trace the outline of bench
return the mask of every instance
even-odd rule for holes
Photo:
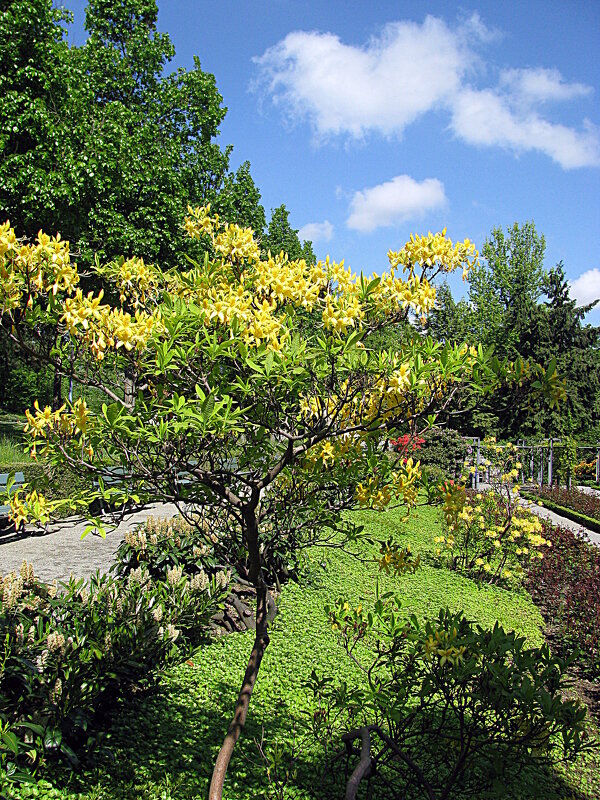
[[[93,486],[96,491],[100,489],[100,480],[105,489],[122,485],[124,476],[126,475],[126,470],[122,467],[107,467],[93,482]],[[93,502],[98,504],[99,510],[103,515],[109,513],[113,510],[108,502],[104,498],[99,498]]]
[[[14,480],[11,486],[10,485],[9,495],[12,495],[25,485],[24,473],[20,471],[15,473],[14,474]],[[6,494],[10,473],[0,473],[0,499]],[[10,510],[10,505],[6,504],[0,505],[0,525],[4,525],[4,521],[8,521]]]

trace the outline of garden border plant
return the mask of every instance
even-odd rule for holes
[[[402,601],[391,592],[378,592],[372,608],[354,607],[342,599],[327,612],[346,652],[365,672],[367,687],[350,687],[313,673],[307,684],[316,701],[315,734],[319,737],[321,720],[327,725],[326,736],[331,736],[329,721],[335,716],[337,726],[347,727],[341,738],[346,748],[347,764],[359,757],[346,786],[345,800],[355,800],[361,781],[374,779],[379,792],[388,787],[392,798],[413,790],[430,800],[443,800],[458,791],[470,796],[502,785],[503,776],[536,761],[550,764],[558,757],[565,761],[590,748],[584,733],[585,708],[578,701],[564,698],[569,662],[551,655],[548,647],[527,649],[523,638],[504,631],[497,623],[491,631],[472,624],[462,614],[442,609],[437,618],[421,622],[413,615],[407,623],[401,615]],[[361,641],[366,644],[367,654],[356,647]]]
[[[528,571],[526,585],[534,599],[540,606],[545,616],[557,631],[554,644],[565,655],[575,655],[584,672],[595,678],[600,674],[600,550],[582,535],[544,521],[544,533],[553,543],[544,560],[532,563]]]
[[[519,502],[520,490],[516,481],[522,468],[517,447],[510,443],[498,444],[493,437],[484,441],[487,456],[482,465],[488,469],[491,488],[484,493],[465,489],[465,475],[462,482],[447,481],[442,488],[444,499],[444,534],[435,538],[438,547],[436,553],[439,560],[479,581],[508,585],[520,585],[527,564],[534,559],[542,559],[551,542],[542,535],[542,522]],[[475,467],[471,466],[468,471],[474,472]]]
[[[541,505],[558,514],[596,532],[600,533],[600,499],[576,489],[566,489],[556,486],[551,488],[547,487],[540,487],[522,493],[523,497],[535,503],[539,501]],[[594,517],[584,513],[574,506],[590,507],[598,516]]]
[[[206,545],[182,566],[161,556],[164,543],[191,535],[192,527],[177,519],[150,521],[136,532],[130,534],[118,551],[113,575],[96,574],[88,581],[72,578],[66,582],[47,584],[35,579],[33,567],[24,562],[19,573],[11,573],[0,579],[0,631],[4,644],[0,683],[0,720],[3,726],[0,747],[8,780],[27,780],[31,770],[52,754],[60,754],[76,765],[78,761],[77,751],[84,743],[88,755],[103,731],[93,721],[111,711],[118,696],[154,685],[165,667],[184,660],[199,644],[207,640],[211,617],[221,609],[229,590],[230,575],[217,567],[213,554]]]

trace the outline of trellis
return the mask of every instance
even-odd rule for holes
[[[554,465],[555,447],[562,445],[562,440],[551,438],[542,442],[528,443],[524,440],[519,440],[516,445],[523,455],[520,460],[523,465],[520,477],[521,483],[535,483],[541,486],[545,484],[551,486],[553,482],[555,473]],[[477,490],[482,479],[489,483],[490,479],[490,466],[483,466],[482,449],[486,449],[480,437],[464,437],[469,444],[472,457],[472,462],[471,466],[475,468],[471,475],[471,487]],[[577,445],[577,450],[592,450],[595,454],[595,481],[600,484],[600,442],[595,445]],[[571,478],[570,474],[568,480],[570,486]]]

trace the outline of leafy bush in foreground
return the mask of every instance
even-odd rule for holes
[[[461,612],[440,611],[438,618],[420,623],[414,615],[407,624],[399,613],[401,603],[389,593],[377,597],[372,613],[359,606],[354,608],[341,601],[328,611],[333,627],[338,630],[344,648],[363,669],[367,679],[365,687],[351,688],[345,683],[335,686],[331,678],[320,678],[314,670],[308,684],[317,703],[312,723],[315,736],[329,742],[335,730],[345,729],[341,737],[346,747],[346,800],[355,800],[361,781],[372,780],[377,798],[473,796],[505,789],[505,776],[513,776],[529,764],[569,759],[587,748],[584,731],[585,709],[576,701],[563,699],[568,662],[552,656],[547,646],[527,650],[523,639],[496,624],[492,631],[468,621]]]
[[[155,683],[161,669],[187,655],[206,633],[209,618],[217,609],[226,592],[228,579],[224,572],[209,578],[203,570],[190,577],[179,566],[168,570],[164,581],[154,581],[146,569],[139,567],[118,578],[97,574],[89,582],[72,578],[59,588],[39,582],[34,575],[33,568],[24,562],[19,574],[12,573],[1,579],[0,632],[5,648],[0,663],[0,721],[5,728],[2,739],[8,772],[18,779],[20,769],[39,765],[49,755],[61,754],[76,764],[76,750],[83,744],[92,747],[94,740],[88,733],[99,714],[107,712],[122,692],[143,689]]]
[[[600,675],[600,551],[588,542],[583,535],[544,522],[544,533],[552,542],[552,547],[542,561],[533,562],[530,566],[527,577],[527,587],[548,618],[556,628],[556,647],[566,653],[577,652],[578,661],[593,675]]]

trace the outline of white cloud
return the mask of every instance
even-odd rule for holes
[[[510,99],[490,89],[480,91],[467,88],[460,92],[455,100],[451,125],[455,133],[467,143],[480,146],[499,146],[521,151],[537,150],[549,156],[565,169],[600,165],[600,138],[597,127],[585,122],[584,131],[578,131],[560,124],[551,123],[531,111],[524,112],[511,107]]]
[[[592,87],[579,83],[566,83],[557,69],[530,68],[528,69],[508,69],[501,72],[500,77],[500,85],[507,88],[514,96],[526,102],[535,103],[550,101],[565,101],[590,95],[593,91]]]
[[[400,175],[385,183],[356,192],[350,204],[350,214],[346,223],[349,228],[363,232],[370,232],[379,227],[389,226],[421,215],[425,212],[444,206],[446,199],[443,184],[437,179],[429,178],[419,183],[407,175]]]
[[[294,31],[256,60],[261,78],[259,84],[291,121],[307,119],[319,140],[333,135],[359,139],[372,132],[385,136],[401,136],[406,127],[428,112],[440,110],[451,115],[451,130],[468,144],[490,147],[499,146],[521,152],[534,150],[544,153],[566,169],[600,165],[600,137],[598,128],[586,121],[580,129],[547,120],[539,110],[544,103],[561,102],[589,96],[593,89],[581,83],[568,83],[557,69],[535,68],[507,68],[500,73],[498,85],[485,87],[467,85],[481,65],[480,76],[486,74],[475,46],[490,45],[499,38],[497,32],[486,28],[479,15],[475,14],[452,30],[442,19],[427,15],[422,25],[408,20],[388,23],[379,35],[362,46],[345,44],[333,33]]]
[[[597,299],[600,299],[600,268],[592,268],[581,275],[576,279],[570,283],[570,296],[577,300],[578,305],[585,305],[590,303]]]
[[[364,47],[345,45],[336,34],[298,31],[291,33],[256,60],[275,101],[293,118],[308,117],[318,136],[346,134],[360,139],[367,131],[375,130],[384,135],[401,134],[404,128],[425,112],[441,104],[459,88],[462,77],[469,67],[470,60],[459,37],[448,28],[442,20],[428,16],[422,25],[408,21],[391,23],[385,26],[380,37],[371,39]]]
[[[320,223],[318,222],[308,223],[300,228],[298,235],[302,241],[321,242],[326,242],[330,241],[333,235],[334,227],[327,219],[326,221]]]

